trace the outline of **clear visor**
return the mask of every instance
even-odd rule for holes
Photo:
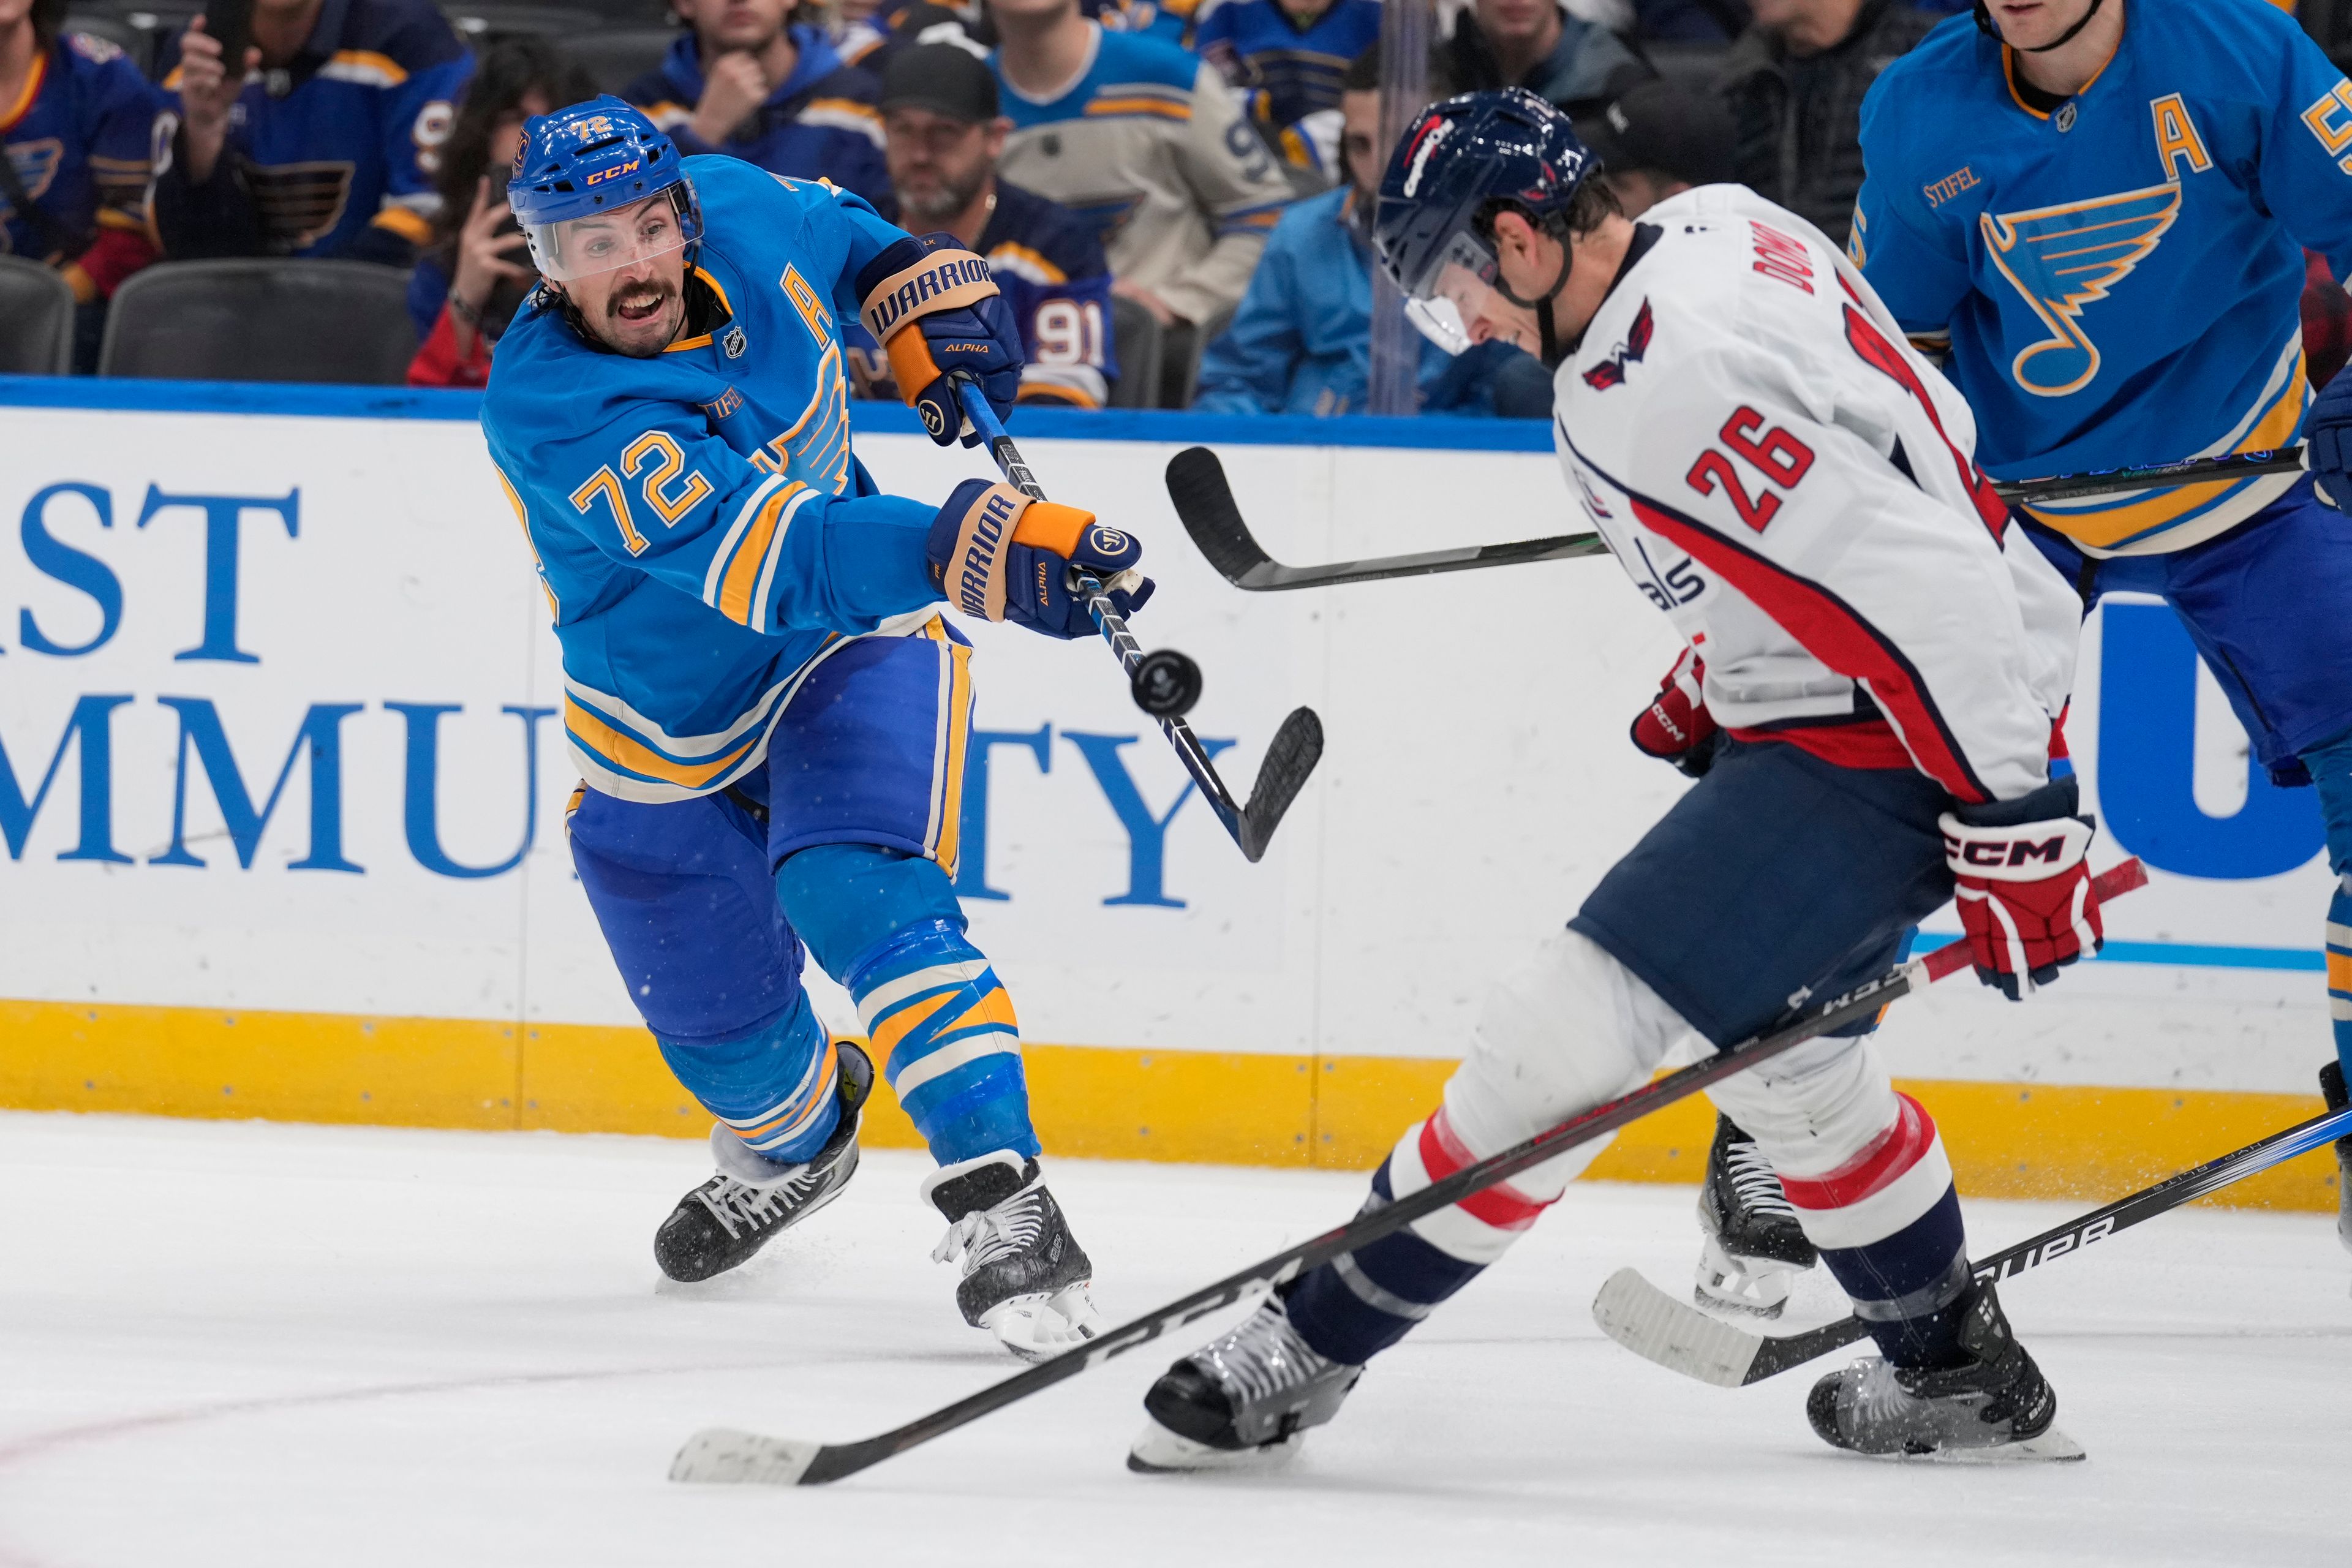
[[[548,224],[527,224],[522,226],[537,270],[544,277],[561,282],[625,268],[683,248],[689,237],[677,201],[677,185],[626,207]]]
[[[1404,303],[1407,317],[1423,335],[1451,355],[1460,355],[1475,345],[1470,324],[1485,315],[1497,268],[1493,253],[1471,233],[1459,233]]]

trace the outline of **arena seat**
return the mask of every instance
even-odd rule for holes
[[[1109,394],[1108,406],[1118,408],[1150,408],[1157,405],[1162,371],[1162,330],[1157,319],[1143,306],[1129,299],[1115,296],[1112,302],[1113,340],[1120,373]]]
[[[1229,329],[1235,315],[1235,307],[1225,307],[1199,326],[1182,325],[1169,333],[1165,352],[1170,358],[1162,372],[1165,382],[1163,407],[1177,409],[1188,408],[1196,394],[1206,347]]]
[[[407,273],[397,268],[352,261],[259,258],[160,263],[135,275],[120,288],[111,304],[98,373],[106,376],[401,385],[418,345],[405,306]]]
[[[1730,47],[1719,44],[1644,41],[1641,49],[1664,79],[1692,91],[1707,92],[1717,89]]]
[[[73,290],[58,272],[37,262],[14,256],[0,256],[0,374],[63,374],[70,370],[75,310]]]
[[[607,27],[562,40],[565,54],[586,70],[600,90],[616,95],[635,78],[657,67],[679,34],[678,29],[655,26]]]

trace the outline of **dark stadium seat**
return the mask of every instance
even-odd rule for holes
[[[1646,41],[1641,47],[1664,79],[1693,90],[1704,92],[1715,89],[1728,53],[1728,45]]]
[[[658,66],[678,35],[678,29],[655,26],[612,27],[563,39],[564,53],[585,69],[600,90],[615,94],[637,76]]]
[[[1180,326],[1168,332],[1162,354],[1167,357],[1162,371],[1165,385],[1161,406],[1176,409],[1188,408],[1196,393],[1206,346],[1230,329],[1236,310],[1228,306],[1198,326]]]
[[[73,291],[59,274],[44,265],[18,257],[0,256],[0,374],[63,374],[70,369],[75,308]]]
[[[418,346],[405,306],[407,274],[400,269],[358,262],[297,259],[235,259],[159,263],[127,280],[112,300],[98,373],[109,376],[400,385]]]
[[[1156,318],[1142,305],[1123,297],[1114,297],[1112,313],[1113,340],[1119,366],[1119,376],[1110,394],[1109,406],[1120,408],[1148,408],[1157,406],[1162,370],[1162,331]]]
[[[560,6],[490,0],[487,4],[469,0],[442,0],[441,9],[462,40],[477,50],[507,38],[520,37],[542,37],[560,41],[573,39],[604,25],[601,18],[591,11]]]

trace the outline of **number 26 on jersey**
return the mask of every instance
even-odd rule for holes
[[[1762,414],[1744,405],[1734,411],[1717,435],[1728,453],[1713,446],[1703,450],[1686,475],[1686,484],[1702,495],[1715,495],[1719,484],[1744,522],[1760,534],[1781,509],[1782,497],[1773,490],[1791,490],[1801,482],[1816,459],[1812,449],[1784,429],[1766,426]],[[1729,454],[1735,454],[1762,475],[1767,487],[1752,494]]]

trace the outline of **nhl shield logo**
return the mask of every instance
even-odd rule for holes
[[[740,325],[731,325],[720,340],[725,355],[730,359],[740,359],[747,350],[747,341]]]
[[[2052,121],[2056,131],[2062,134],[2069,132],[2076,121],[2077,114],[2076,103],[2071,100],[2056,110]]]

